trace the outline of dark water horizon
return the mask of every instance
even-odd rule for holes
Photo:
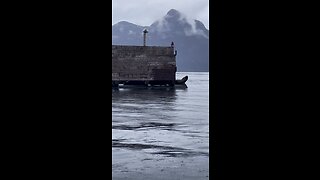
[[[177,72],[177,80],[187,75],[189,76],[187,83],[188,88],[131,89],[123,89],[113,90],[112,95],[112,173],[113,179],[140,179],[144,178],[161,179],[208,179],[209,172],[209,72]]]

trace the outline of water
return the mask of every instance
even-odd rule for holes
[[[113,179],[208,179],[209,172],[209,81],[208,73],[192,72],[181,73],[181,72],[177,74],[177,79],[180,79],[186,75],[190,76],[187,84],[188,88],[179,88],[173,89],[169,88],[151,89],[125,89],[113,90],[112,95],[112,173]]]

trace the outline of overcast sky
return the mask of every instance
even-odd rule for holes
[[[139,25],[143,26],[147,26],[151,25],[154,21],[159,19],[166,15],[167,12],[171,9],[175,9],[179,11],[186,16],[191,19],[195,19],[201,21],[205,25],[208,30],[209,28],[209,0],[112,0],[112,25],[120,21],[127,21]]]

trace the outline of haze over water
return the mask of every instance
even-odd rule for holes
[[[112,179],[208,179],[209,173],[209,74],[206,72],[189,72],[183,73],[181,72],[177,74],[177,79],[180,79],[186,75],[190,76],[187,82],[188,89],[181,88],[172,89],[168,88],[152,89],[121,89],[112,91]]]

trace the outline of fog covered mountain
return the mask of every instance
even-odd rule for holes
[[[149,32],[147,35],[147,46],[170,46],[173,41],[178,53],[176,57],[177,59],[177,68],[179,72],[198,71],[208,71],[209,57],[209,30],[205,28],[204,24],[197,20],[190,20],[180,12],[172,8],[165,16],[151,24],[150,26],[140,26],[126,21],[122,21],[112,26],[112,45],[143,45],[143,31],[146,27]]]

